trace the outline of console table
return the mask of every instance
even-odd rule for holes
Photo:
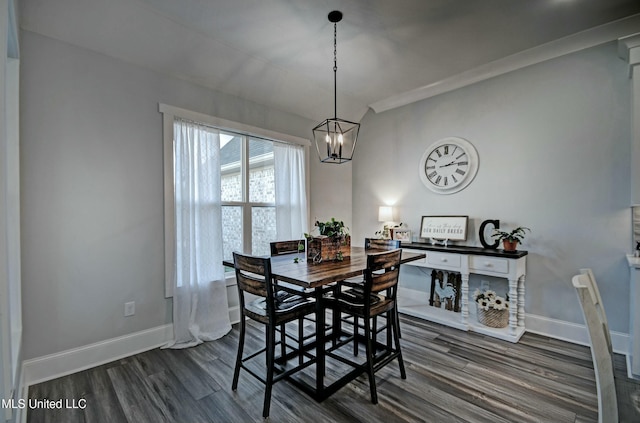
[[[512,342],[517,342],[525,331],[525,280],[527,251],[507,252],[500,250],[463,246],[440,246],[423,243],[401,243],[402,249],[408,252],[418,252],[427,253],[425,258],[404,264],[406,265],[461,273],[461,312],[455,312],[429,306],[429,293],[399,287],[398,304],[400,312],[463,330],[470,330]],[[491,328],[478,323],[475,317],[476,307],[469,307],[469,274],[485,275],[507,279],[509,288],[509,325],[505,328]]]

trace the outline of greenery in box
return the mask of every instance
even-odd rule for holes
[[[348,227],[346,227],[343,221],[339,221],[332,217],[329,221],[325,222],[316,221],[314,227],[318,229],[319,235],[328,237],[335,241],[344,241],[349,234]],[[306,233],[305,234],[306,239],[312,239],[313,235]]]
[[[350,238],[348,230],[343,221],[336,220],[334,217],[330,220],[325,222],[316,221],[314,225],[320,236],[316,236],[306,233],[304,234],[308,242],[307,258],[315,264],[324,260],[338,260],[340,261],[349,256],[350,248]]]

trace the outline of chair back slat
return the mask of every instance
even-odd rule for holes
[[[402,250],[398,249],[386,252],[367,255],[367,268],[365,271],[365,284],[369,285],[371,292],[376,293],[396,286],[398,282],[401,256]]]
[[[279,255],[296,253],[305,251],[305,240],[289,240],[287,241],[276,241],[270,243],[270,248],[271,256],[277,256]]]
[[[267,297],[272,287],[266,282],[271,280],[271,267],[269,258],[248,256],[234,252],[233,254],[236,274],[236,279],[239,290],[255,295],[263,297]]]
[[[365,238],[365,249],[370,249],[391,250],[400,248],[401,244],[399,240],[379,239]]]

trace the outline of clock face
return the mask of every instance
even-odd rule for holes
[[[478,153],[470,142],[460,138],[449,137],[436,142],[426,149],[422,157],[419,170],[421,180],[428,188],[437,193],[444,194],[449,194],[460,191],[464,188],[472,181],[476,174],[478,169]]]

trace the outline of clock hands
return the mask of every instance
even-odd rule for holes
[[[455,160],[445,165],[439,166],[439,168],[447,167],[458,163],[455,162]]]

